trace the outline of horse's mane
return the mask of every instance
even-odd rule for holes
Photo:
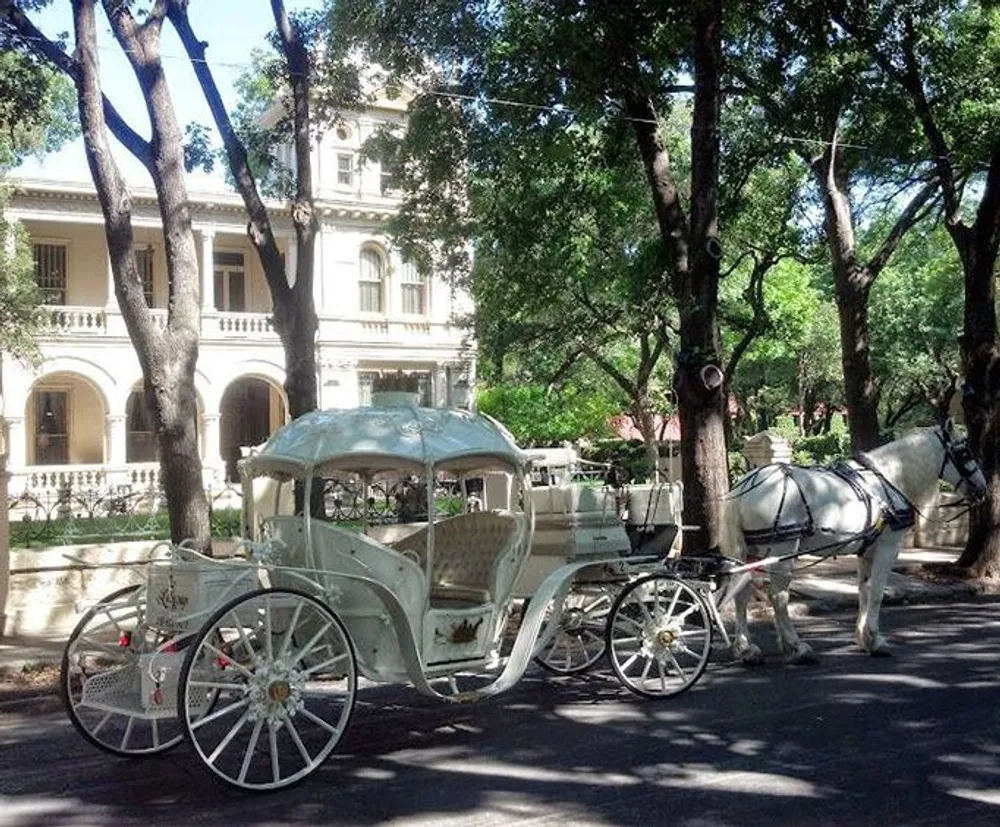
[[[919,505],[927,502],[936,489],[941,465],[943,447],[938,427],[927,427],[913,430],[896,440],[865,453],[876,469],[899,489],[911,502]]]

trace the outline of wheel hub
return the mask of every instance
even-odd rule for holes
[[[651,620],[645,624],[642,635],[642,649],[645,656],[662,661],[666,659],[668,653],[673,651],[680,647],[681,641],[678,627],[673,623],[668,624],[661,621]]]
[[[262,719],[273,725],[295,714],[304,704],[300,696],[305,682],[304,676],[289,665],[281,661],[265,662],[258,660],[252,676],[247,682],[245,690],[250,702],[249,711],[251,719]]]
[[[584,614],[579,608],[571,608],[565,610],[560,624],[564,632],[571,633],[578,633],[582,630],[584,623]]]

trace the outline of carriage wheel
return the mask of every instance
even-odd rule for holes
[[[341,620],[325,605],[309,595],[291,590],[259,590],[240,597],[222,606],[200,630],[185,659],[178,690],[178,711],[187,735],[205,766],[229,784],[248,790],[272,790],[301,781],[321,765],[337,745],[349,722],[357,688],[357,668],[351,640]]]
[[[694,589],[681,581],[661,574],[651,574],[635,581],[623,590],[613,606],[607,630],[607,640],[611,663],[617,676],[629,690],[644,697],[663,698],[679,694],[694,684],[705,670],[711,652],[712,622],[704,601]]]
[[[601,584],[575,584],[563,603],[562,610],[556,621],[557,626],[550,639],[536,654],[535,662],[552,673],[565,675],[581,673],[589,669],[601,659],[606,651],[605,630],[608,614],[614,601],[615,591],[614,586]],[[554,600],[547,609],[546,624],[550,621]]]
[[[70,721],[85,738],[100,749],[117,755],[136,756],[157,754],[174,746],[183,738],[183,732],[172,708],[172,693],[160,710],[144,702],[141,658],[154,652],[165,639],[162,634],[145,626],[146,597],[144,588],[137,585],[124,588],[108,595],[86,612],[71,634],[62,657],[60,681],[62,698]]]

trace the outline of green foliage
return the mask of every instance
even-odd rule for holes
[[[5,212],[8,196],[4,187],[0,183],[0,240],[13,239],[14,244],[0,243],[0,352],[10,353],[16,358],[32,363],[41,359],[35,337],[45,325],[46,316],[42,306],[42,295],[34,279],[33,263],[27,235],[21,226],[6,219]]]
[[[831,432],[826,434],[800,437],[792,441],[793,455],[793,461],[800,464],[826,464],[838,458],[850,455],[850,440],[848,434]]]
[[[581,450],[581,458],[593,462],[609,464],[623,472],[622,482],[644,481],[651,478],[652,472],[643,443],[633,440],[603,439]]]
[[[28,53],[12,48],[0,50],[0,173],[15,165],[27,155],[34,153],[40,156],[55,150],[80,132],[73,86],[63,75],[44,65]],[[0,46],[5,45],[0,35]]]
[[[960,368],[959,335],[962,329],[963,299],[961,264],[944,228],[925,226],[911,232],[873,288],[871,296],[871,330],[873,366],[878,380],[881,418],[887,428],[930,424],[947,410],[949,400],[956,390]]]
[[[582,390],[570,384],[558,390],[536,385],[526,385],[505,383],[483,390],[477,394],[477,410],[495,418],[506,426],[522,446],[549,446],[581,438],[596,439],[610,435],[609,418],[620,409],[618,400],[607,394]]]

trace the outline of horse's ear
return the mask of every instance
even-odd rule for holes
[[[955,430],[954,421],[950,416],[944,422],[942,426],[942,430],[944,434],[950,438],[954,435]]]

